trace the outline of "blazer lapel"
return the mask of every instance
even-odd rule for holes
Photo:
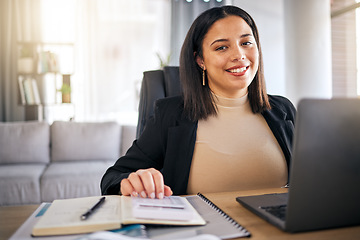
[[[167,150],[165,155],[165,159],[163,169],[163,173],[165,184],[171,186],[174,194],[182,194],[186,193],[191,163],[195,144],[196,136],[197,123],[188,121],[181,121],[178,126],[173,127],[169,128],[167,139]]]
[[[291,120],[287,120],[287,113],[278,108],[274,107],[269,111],[264,111],[263,115],[279,144],[283,151],[289,168],[289,165],[291,157],[292,136],[293,134],[294,126]]]

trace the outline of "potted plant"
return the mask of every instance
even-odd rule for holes
[[[71,88],[69,84],[64,83],[60,89],[59,90],[62,94],[62,103],[71,103]]]
[[[165,59],[162,58],[160,54],[161,53],[156,53],[157,56],[159,60],[160,64],[160,69],[163,69],[164,67],[169,65],[170,63],[171,58],[171,54],[168,54],[167,58]]]

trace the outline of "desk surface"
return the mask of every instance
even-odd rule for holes
[[[11,236],[25,221],[38,207],[40,205],[23,205],[19,206],[1,206],[0,209],[0,239],[3,240],[10,238]]]
[[[253,214],[236,202],[235,198],[238,196],[242,196],[281,192],[286,192],[286,189],[267,189],[263,190],[258,190],[220,193],[203,194],[208,198],[225,212],[248,230],[253,236],[249,239],[258,240],[271,238],[272,239],[314,239],[318,240],[325,239],[360,239],[360,226],[334,229],[309,232],[292,234],[283,232],[277,228]],[[25,205],[21,206],[4,206],[0,207],[0,240],[8,239],[16,230],[36,209],[39,205]]]

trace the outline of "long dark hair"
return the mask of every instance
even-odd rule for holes
[[[202,119],[206,119],[208,116],[217,114],[217,109],[209,87],[207,85],[202,87],[202,70],[196,61],[197,56],[203,58],[203,51],[202,46],[204,38],[211,26],[217,21],[232,15],[241,17],[251,28],[258,47],[259,55],[259,65],[258,70],[252,82],[248,88],[248,96],[252,111],[255,113],[259,113],[265,110],[270,109],[270,105],[266,91],[263,69],[263,63],[258,31],[255,22],[249,14],[240,8],[233,6],[223,6],[209,9],[196,18],[189,30],[182,46],[180,57],[180,80],[182,85],[184,100],[184,112],[191,120],[196,121]]]

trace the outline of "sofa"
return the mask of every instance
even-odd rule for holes
[[[38,204],[42,202],[49,202],[58,199],[101,195],[100,186],[101,179],[107,168],[111,166],[121,156],[125,154],[126,150],[130,147],[136,136],[136,125],[121,125],[116,122],[66,122],[56,121],[52,123],[29,121],[31,122],[16,122],[0,123],[0,205]]]

